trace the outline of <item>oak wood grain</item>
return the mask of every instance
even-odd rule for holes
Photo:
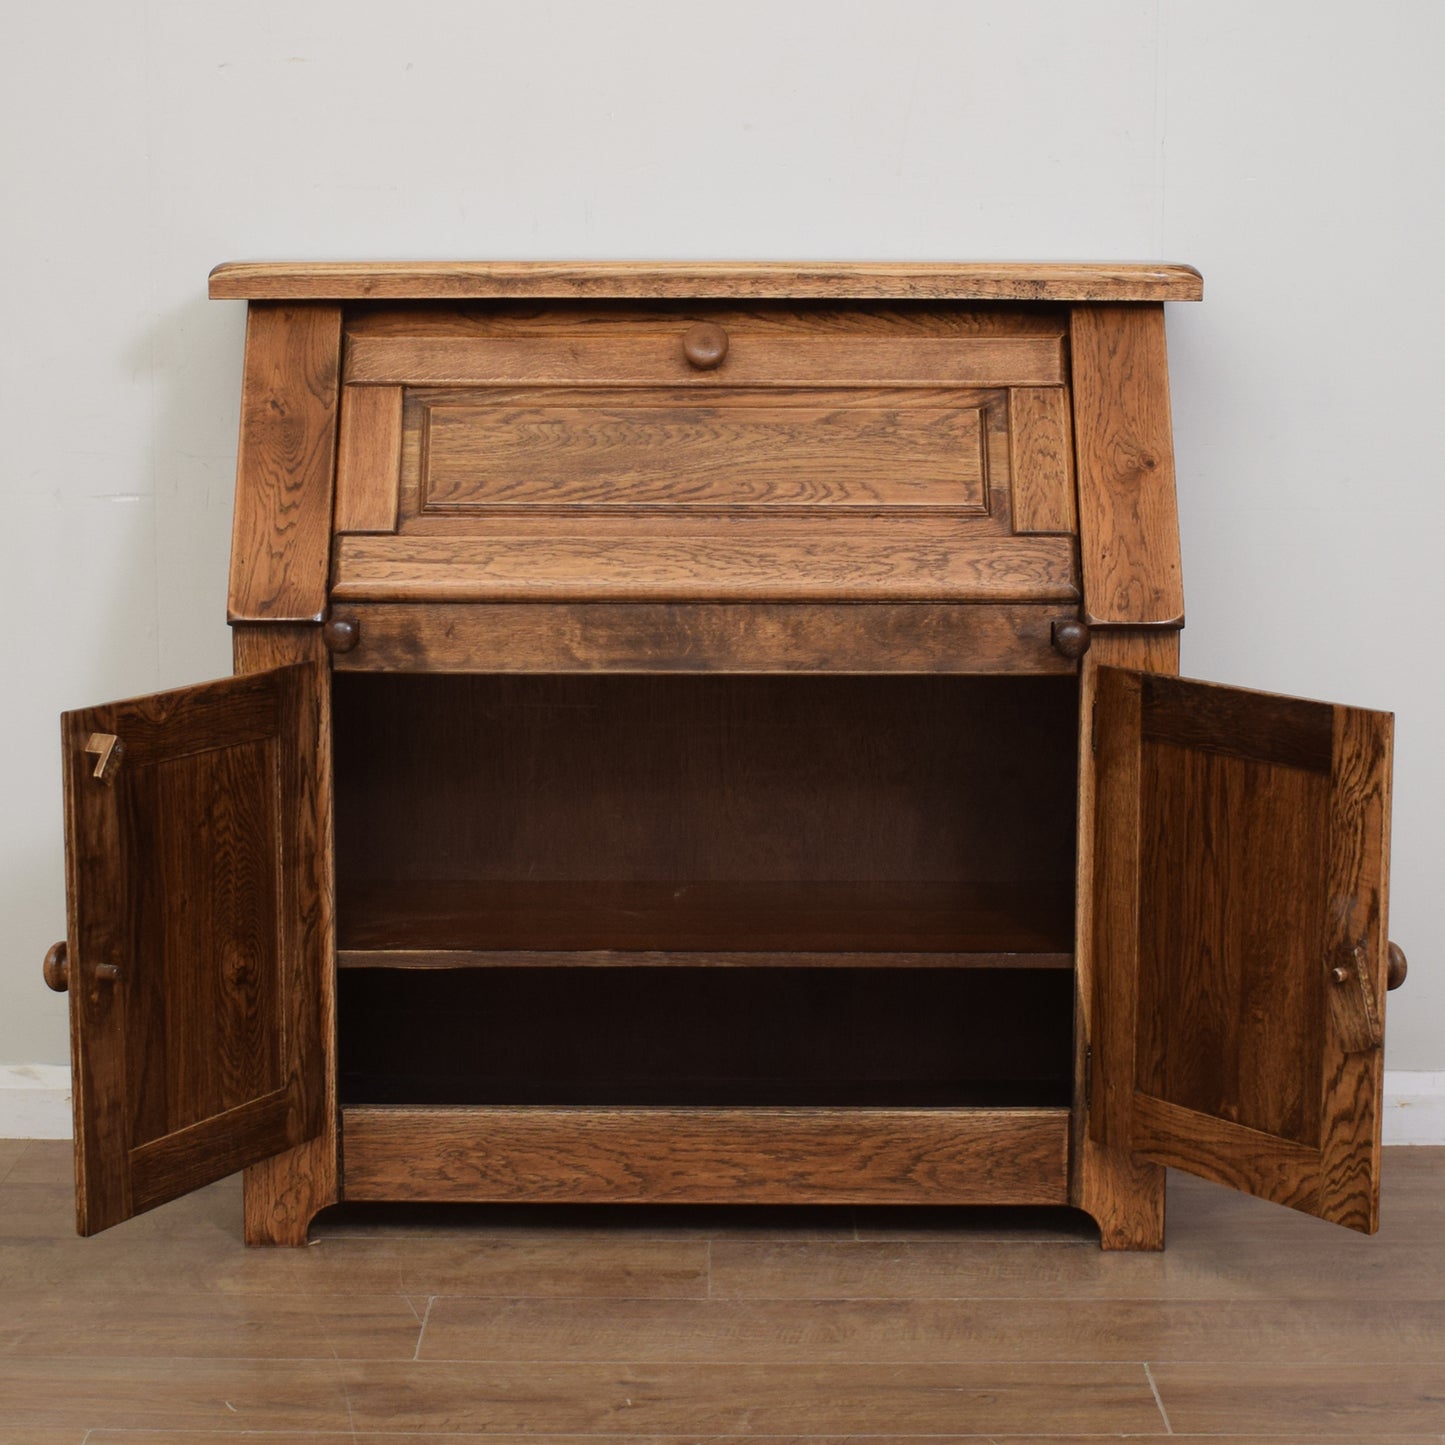
[[[1098,669],[1106,664],[1172,675],[1178,672],[1179,632],[1168,628],[1096,629],[1082,663],[1079,718],[1078,849],[1076,872],[1075,970],[1077,986],[1075,1092],[1071,1162],[1071,1202],[1088,1212],[1098,1224],[1104,1249],[1162,1249],[1164,1241],[1165,1176],[1163,1167],[1135,1155],[1124,1132],[1109,1133],[1118,1108],[1117,1091],[1132,1088],[1132,1035],[1126,1028],[1133,1011],[1119,1001],[1120,980],[1099,973],[1095,930],[1127,926],[1131,904],[1129,891],[1102,885],[1094,842],[1101,806],[1096,786],[1099,757],[1095,750]],[[1122,1038],[1106,1031],[1112,1028],[1124,1028]]]
[[[1015,533],[1073,533],[1078,529],[1073,470],[1073,444],[1068,393],[1058,388],[1014,388],[1009,391],[1009,419],[1012,522]]]
[[[1181,624],[1184,615],[1163,310],[1162,306],[1077,306],[1072,313],[1070,340],[1075,443],[1077,449],[1080,559],[1083,578],[1085,621],[1109,625]]]
[[[398,387],[343,387],[341,392],[334,532],[390,532],[396,529],[399,497],[402,432],[403,389]]]
[[[559,527],[550,519],[512,516],[483,535],[342,536],[337,538],[332,594],[334,601],[769,601],[1071,601],[1078,597],[1073,538],[1032,535],[1005,540],[984,519],[860,518],[837,515],[809,522],[752,516],[621,518],[593,515],[583,526]]]
[[[904,1203],[951,1196],[979,1203],[1062,1203],[1066,1194],[1067,1109],[950,1110],[783,1108],[746,1109],[585,1107],[427,1108],[352,1106],[343,1110],[345,1194],[349,1199],[512,1200],[565,1202]]]
[[[1101,914],[1116,914],[1113,927],[1094,934],[1112,980],[1100,1040],[1108,1054],[1109,1090],[1098,1116],[1111,1137],[1126,1125],[1139,1152],[1369,1233],[1377,1223],[1380,1061],[1377,1048],[1355,1048],[1324,998],[1339,947],[1361,947],[1371,960],[1369,987],[1383,999],[1385,824],[1388,802],[1390,719],[1383,715],[1107,669],[1097,679],[1100,817],[1095,846],[1103,860]],[[1133,1095],[1126,1094],[1121,1070],[1132,1052]]]
[[[1037,335],[888,336],[833,332],[826,337],[733,330],[725,362],[703,371],[690,364],[683,349],[684,324],[672,329],[586,328],[572,334],[459,337],[351,335],[346,350],[346,382],[419,387],[537,385],[669,385],[704,393],[732,387],[785,388],[838,385],[905,387],[1060,386],[1065,378],[1062,339]]]
[[[713,603],[351,603],[341,616],[359,629],[357,645],[333,658],[336,671],[537,673],[548,674],[602,672],[677,674],[725,673],[944,674],[1072,673],[1078,666],[1051,646],[1053,622],[1070,617],[1073,610],[1055,604]]]
[[[323,1080],[315,1133],[291,1148],[251,1163],[246,1171],[244,1207],[245,1237],[249,1243],[305,1244],[309,1222],[319,1209],[338,1200],[335,989],[334,974],[334,834],[332,804],[332,763],[333,729],[330,679],[319,627],[237,624],[232,631],[234,669],[239,676],[280,666],[301,664],[308,669],[308,683],[317,721],[317,748],[300,803],[317,843],[305,866],[313,904],[301,921],[310,967],[295,980],[297,1019],[315,1030],[309,1048]]]
[[[322,965],[308,921],[319,907],[314,872],[319,843],[315,814],[306,805],[315,784],[319,724],[313,674],[296,666],[66,714],[67,866],[76,1089],[78,1227],[89,1234],[314,1135],[320,1129],[323,1066],[314,980]],[[94,779],[82,744],[94,730],[114,733],[126,742],[121,765],[109,785]],[[113,979],[96,976],[102,962],[116,969]]]
[[[258,302],[249,307],[243,379],[228,607],[229,619],[280,622],[318,619],[324,614],[332,516],[341,341],[341,308],[331,305],[282,305]]]
[[[414,425],[423,429],[418,511],[430,515],[504,508],[684,507],[688,508],[925,509],[986,516],[989,506],[984,412],[996,393],[815,393],[780,404],[757,394],[728,390],[702,399],[674,391],[582,394],[561,387],[502,401],[484,391],[420,395]]]
[[[212,299],[352,300],[447,299],[531,296],[541,298],[589,297],[780,298],[811,297],[842,300],[903,298],[1050,301],[1199,300],[1203,281],[1191,266],[1140,263],[856,262],[719,262],[691,261],[575,262],[230,262],[214,268],[209,288]]]

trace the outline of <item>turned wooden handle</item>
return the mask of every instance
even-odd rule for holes
[[[717,368],[726,357],[729,344],[728,334],[723,327],[714,323],[699,323],[688,329],[682,337],[683,350],[687,360],[696,369],[705,370]]]
[[[1387,951],[1387,990],[1398,989],[1406,980],[1408,972],[1408,963],[1403,951],[1395,942],[1389,941]]]
[[[46,954],[43,963],[43,977],[47,986],[57,992],[67,992],[69,983],[68,972],[68,947],[66,939],[52,945]]]
[[[337,653],[351,652],[358,644],[360,639],[360,626],[356,619],[344,617],[333,617],[323,625],[323,640],[330,651]]]
[[[1072,619],[1055,620],[1052,625],[1052,644],[1067,659],[1076,660],[1081,657],[1088,651],[1091,639],[1090,628],[1083,622]]]

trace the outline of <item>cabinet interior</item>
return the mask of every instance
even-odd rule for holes
[[[1072,959],[1077,687],[1072,677],[349,674],[334,678],[341,1093],[344,1103],[1067,1105],[1072,1071]]]

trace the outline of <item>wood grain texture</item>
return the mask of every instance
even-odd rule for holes
[[[324,614],[332,517],[341,340],[341,310],[339,306],[254,303],[248,311],[228,604],[229,619],[278,622],[317,620]]]
[[[579,509],[629,507],[797,509],[808,513],[835,508],[924,509],[985,516],[989,508],[984,411],[997,394],[924,391],[880,396],[873,391],[810,394],[781,401],[738,390],[713,392],[706,400],[675,391],[581,393],[559,388],[496,399],[484,390],[416,397],[420,444],[419,510],[422,514],[471,513],[510,507]]]
[[[1370,987],[1384,999],[1384,886],[1390,721],[1385,715],[1333,708],[1331,770],[1321,773],[1319,705],[1196,684],[1107,669],[1098,678],[1099,820],[1095,849],[1102,860],[1094,942],[1112,981],[1099,1040],[1107,1047],[1109,1087],[1098,1116],[1110,1137],[1128,1125],[1135,1148],[1151,1157],[1369,1233],[1378,1220],[1379,1049],[1352,1050],[1324,996],[1339,947],[1360,948],[1370,960]],[[1122,1069],[1132,1048],[1133,1095],[1125,1096]]]
[[[314,980],[323,964],[307,924],[319,908],[314,871],[320,841],[307,800],[314,785],[319,726],[313,675],[305,668],[285,668],[65,715],[67,865],[76,1114],[78,1226],[89,1234],[314,1135],[320,1129],[323,1064]],[[114,733],[126,742],[122,763],[109,786],[93,778],[82,744],[94,730]],[[102,962],[119,970],[114,982],[96,977]]]
[[[816,386],[961,387],[1060,386],[1065,378],[1062,339],[1032,335],[888,336],[833,332],[825,337],[745,330],[731,333],[726,361],[713,369],[697,370],[683,352],[684,323],[673,329],[593,326],[570,334],[489,337],[351,335],[346,350],[346,382],[424,387],[471,387],[519,385],[668,385],[702,392],[734,387],[793,388]]]
[[[345,1192],[349,1199],[542,1200],[583,1202],[900,1203],[953,1197],[979,1203],[1062,1203],[1066,1193],[1067,1110],[731,1109],[353,1108],[343,1110]]]
[[[1060,388],[1011,388],[1008,402],[1011,457],[1012,528],[1018,533],[1074,533],[1078,527],[1073,472],[1073,447],[1069,394]]]
[[[1078,667],[1051,646],[1052,623],[1073,615],[1070,609],[1050,604],[686,603],[352,603],[346,604],[344,618],[359,625],[358,645],[334,658],[337,671],[543,673],[611,672],[672,674],[723,673],[943,674],[1071,673]]]
[[[1071,1201],[1096,1219],[1104,1249],[1162,1249],[1164,1241],[1165,1172],[1163,1168],[1134,1154],[1123,1126],[1109,1132],[1119,1110],[1118,1091],[1132,1089],[1132,1008],[1117,1004],[1120,981],[1106,974],[1101,977],[1095,947],[1096,930],[1130,926],[1130,894],[1100,877],[1094,839],[1100,805],[1096,784],[1099,759],[1094,747],[1098,669],[1105,664],[1173,675],[1178,672],[1179,634],[1175,628],[1120,628],[1095,631],[1081,669],[1075,946],[1077,1000],[1075,1089],[1071,1165]]]
[[[340,405],[340,427],[334,532],[391,532],[396,530],[400,484],[403,390],[398,387],[342,387]]]
[[[1184,616],[1163,306],[1076,306],[1071,317],[1071,373],[1078,472],[1080,560],[1083,578],[1085,620],[1097,625],[1181,624]]]
[[[330,676],[319,627],[267,625],[234,625],[232,634],[234,666],[239,675],[291,664],[307,665],[317,715],[318,745],[302,805],[318,842],[307,875],[315,904],[302,921],[311,971],[298,981],[297,1003],[302,1015],[314,1022],[315,1037],[310,1048],[323,1080],[317,1128],[312,1137],[250,1164],[246,1170],[244,1204],[245,1237],[249,1244],[305,1244],[309,1223],[318,1210],[339,1199],[336,1063],[334,869],[334,839],[332,805],[332,716]]]
[[[858,519],[837,515],[809,522],[751,516],[624,518],[592,516],[584,527],[559,528],[552,519],[512,516],[483,535],[345,536],[337,538],[332,597],[334,601],[614,601],[721,600],[750,601],[1073,601],[1079,595],[1073,538],[1039,536],[1004,539],[982,519],[943,523],[937,518]]]
[[[1200,274],[1189,266],[1132,263],[862,262],[539,262],[231,262],[214,268],[209,288],[212,299],[316,300],[619,297],[880,299],[903,298],[977,300],[1072,301],[1198,300],[1203,295]]]
[[[866,951],[696,949],[690,950],[567,949],[433,948],[372,947],[339,949],[337,959],[339,969],[574,968],[723,968],[848,969],[863,968],[912,969],[1036,969],[1071,970],[1074,958],[1070,952],[1025,951],[903,951],[895,949]]]

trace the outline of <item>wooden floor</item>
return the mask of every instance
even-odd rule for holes
[[[320,1224],[307,1250],[247,1251],[241,1244],[239,1182],[230,1180],[88,1242],[72,1237],[68,1144],[0,1142],[0,1445],[188,1445],[241,1439],[300,1445],[461,1441],[540,1445],[747,1440],[991,1441],[1076,1443],[1125,1436],[1299,1441],[1445,1442],[1445,1149],[1389,1150],[1382,1233],[1368,1240],[1179,1176],[1171,1188],[1170,1248],[1164,1255],[1102,1255],[1082,1218],[1047,1211],[914,1214],[861,1211],[462,1211],[343,1214]]]

